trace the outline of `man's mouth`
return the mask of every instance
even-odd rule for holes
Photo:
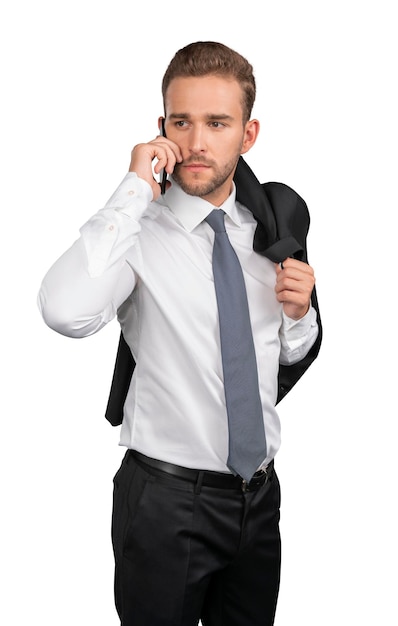
[[[205,163],[201,162],[189,162],[181,165],[187,170],[193,172],[202,172],[211,167]]]

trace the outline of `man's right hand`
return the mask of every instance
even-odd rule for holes
[[[158,175],[163,167],[168,174],[172,174],[176,163],[182,161],[182,155],[180,149],[177,144],[162,136],[158,136],[153,140],[148,143],[137,144],[132,150],[129,171],[134,172],[151,186],[153,193],[153,201],[159,197],[161,192],[160,185],[154,177],[153,172]],[[153,159],[159,159],[153,168],[152,167]],[[171,186],[168,181],[167,186]]]

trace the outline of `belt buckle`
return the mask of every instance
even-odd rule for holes
[[[241,489],[243,493],[249,492],[254,490],[256,489],[251,489],[250,486],[253,480],[255,480],[255,481],[254,485],[258,488],[261,486],[266,484],[268,480],[268,476],[267,469],[261,469],[258,474],[254,479],[254,475],[250,482],[242,478]],[[257,479],[261,479],[261,481],[257,482],[256,478]],[[264,481],[263,479],[263,475],[265,475]]]

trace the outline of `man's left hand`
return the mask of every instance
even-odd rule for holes
[[[303,317],[307,312],[310,306],[311,294],[315,284],[315,278],[313,268],[306,263],[289,257],[281,264],[276,264],[276,272],[277,276],[275,289],[277,300],[283,304],[284,313],[291,319],[297,320]]]

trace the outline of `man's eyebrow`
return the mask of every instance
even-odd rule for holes
[[[223,114],[225,113],[220,114],[208,113],[210,114],[205,114],[205,118],[211,121],[212,120],[222,120],[231,121],[235,118],[227,114]],[[172,113],[167,117],[172,120],[177,119],[182,120],[180,119],[188,120],[192,117],[189,113]]]
[[[189,114],[187,113],[172,113],[168,115],[169,120],[170,119],[187,119],[189,118]]]

